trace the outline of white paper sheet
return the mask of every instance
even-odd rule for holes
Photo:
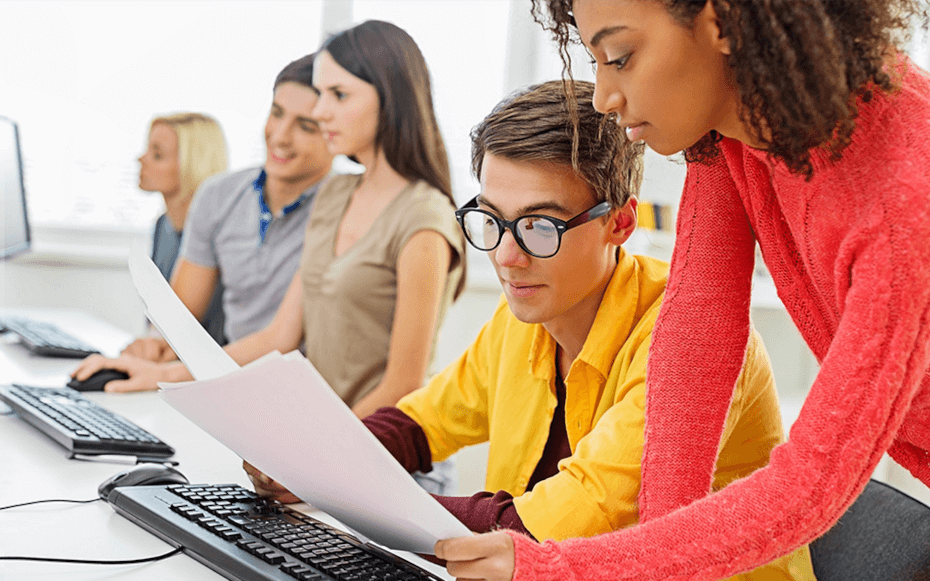
[[[137,242],[130,250],[128,264],[134,285],[144,305],[146,316],[166,340],[181,360],[196,379],[208,379],[221,376],[239,369],[238,365],[215,341],[184,305],[173,291],[167,281],[144,250],[142,244]]]
[[[336,394],[305,357],[293,352],[283,356],[275,352],[241,368],[221,349],[183,305],[139,244],[130,251],[129,268],[147,315],[198,381],[175,384],[160,384],[162,398],[234,452],[288,488],[301,499],[333,516],[362,536],[392,549],[431,554],[438,539],[470,535],[469,530],[415,482]]]
[[[278,355],[267,358],[261,363],[215,379],[187,383],[162,392],[166,401],[240,456],[282,484],[302,500],[328,513],[365,537],[393,549],[432,554],[435,543],[442,538],[470,535],[469,530],[419,486],[341,400],[307,360]]]

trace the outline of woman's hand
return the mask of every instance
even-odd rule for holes
[[[123,355],[115,359],[107,358],[101,355],[92,355],[84,359],[81,363],[71,374],[76,380],[83,381],[101,369],[113,369],[127,373],[130,377],[126,380],[114,380],[107,383],[104,389],[108,392],[126,392],[156,390],[158,382],[172,381],[172,370],[174,366],[183,364],[161,364],[131,356]]]
[[[243,460],[243,468],[247,473],[253,485],[256,492],[259,496],[266,497],[286,504],[291,503],[302,502],[299,498],[285,488],[280,484],[269,477],[247,462]]]
[[[125,347],[121,353],[123,355],[127,355],[155,362],[166,362],[178,359],[165,339],[153,337],[138,338]]]
[[[440,540],[434,548],[436,557],[446,561],[446,568],[450,575],[460,579],[495,581],[512,581],[515,563],[513,541],[508,533],[499,531],[474,536]]]

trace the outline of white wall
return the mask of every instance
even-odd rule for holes
[[[27,307],[83,310],[136,336],[144,331],[146,324],[141,302],[131,281],[126,264],[129,249],[136,240],[147,248],[150,242],[148,233],[108,231],[99,232],[49,227],[33,228],[35,239],[32,251],[7,261],[0,261],[0,307]]]

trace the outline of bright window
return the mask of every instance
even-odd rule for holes
[[[225,132],[229,148],[231,169],[264,162],[263,128],[277,72],[289,62],[316,49],[320,41],[320,0],[243,2],[185,1],[86,2],[29,0],[24,2],[2,2],[3,33],[0,37],[0,72],[0,114],[19,122],[31,221],[38,224],[137,230],[149,229],[163,206],[160,195],[138,190],[138,157],[144,150],[149,122],[154,115],[186,110],[202,112],[217,118]]]

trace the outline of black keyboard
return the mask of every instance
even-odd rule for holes
[[[111,454],[131,455],[150,458],[166,458],[174,455],[174,449],[151,434],[119,415],[86,398],[75,390],[68,388],[49,388],[18,385],[0,385],[0,399],[14,409],[21,418],[33,425],[73,453],[90,455]]]
[[[26,348],[38,355],[57,357],[82,358],[100,351],[62,330],[54,324],[21,317],[6,316],[0,318],[0,329],[17,334]]]
[[[110,494],[108,501],[115,511],[201,562],[225,577],[233,580],[369,581],[439,581],[438,577],[380,548],[361,542],[353,536],[276,502],[257,497],[253,492],[237,485],[172,485],[119,487]]]

